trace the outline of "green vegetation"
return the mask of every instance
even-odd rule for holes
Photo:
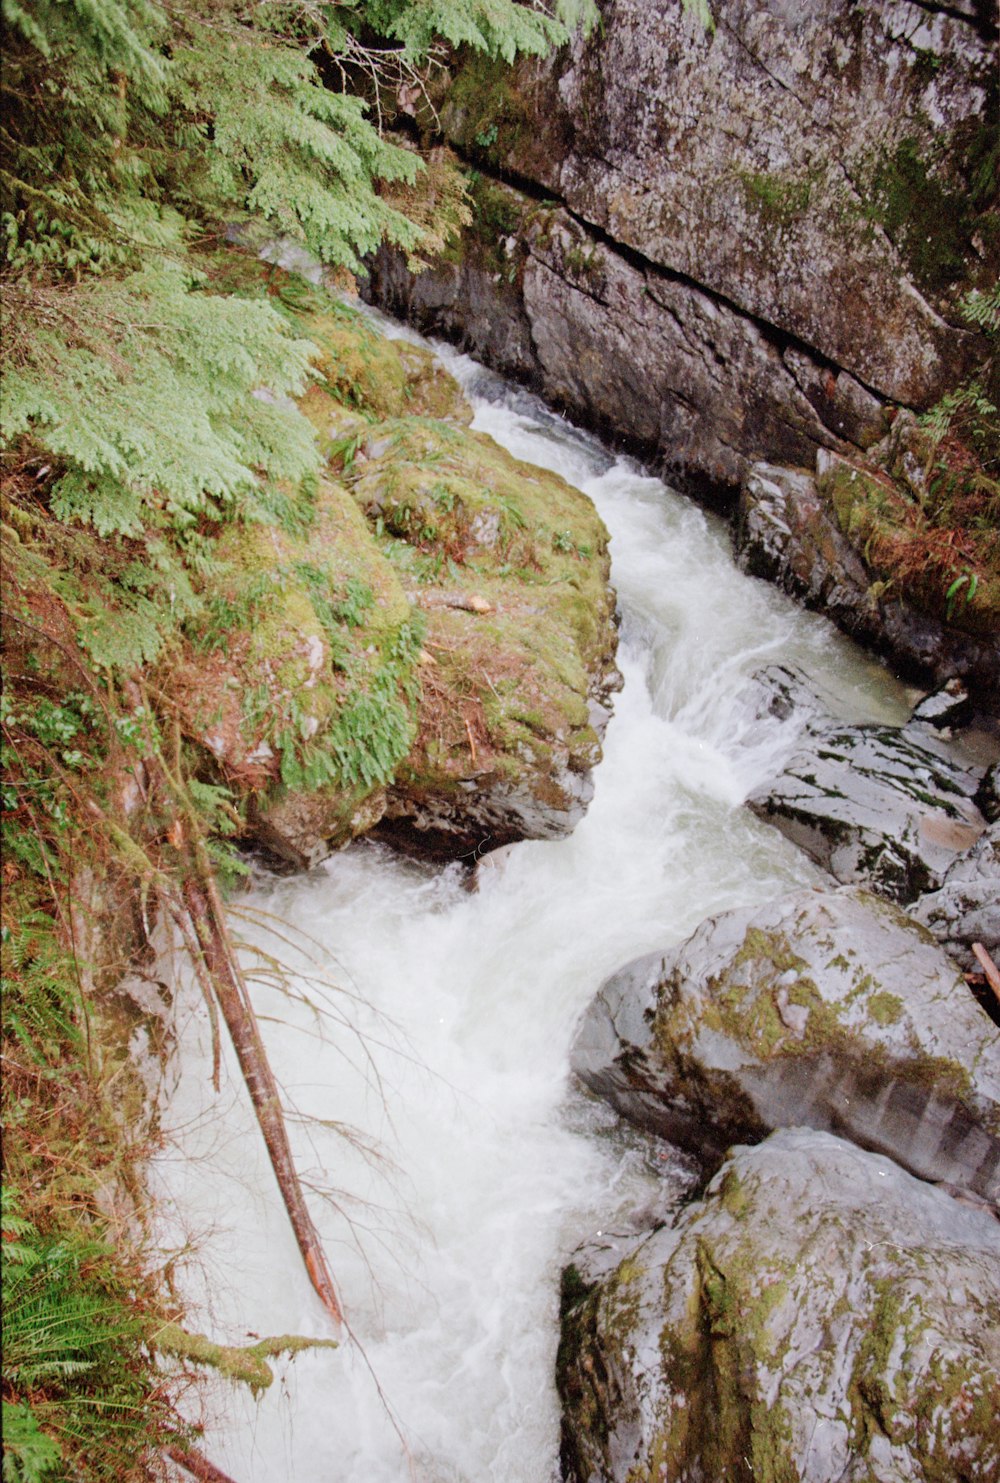
[[[926,291],[942,294],[955,283],[966,283],[970,264],[982,256],[971,248],[974,235],[990,246],[994,259],[1000,243],[1000,219],[996,212],[997,175],[1000,168],[1000,144],[990,118],[996,111],[995,89],[980,124],[967,124],[952,138],[939,138],[928,145],[912,134],[901,140],[892,152],[872,164],[864,209],[869,220],[879,224],[898,248],[919,286]]]
[[[812,194],[812,180],[764,173],[744,172],[739,173],[747,203],[757,212],[765,223],[780,229],[786,228],[808,209]]]
[[[514,0],[374,0],[322,7],[220,0],[2,0],[4,168],[0,178],[4,395],[2,420],[4,981],[4,1480],[149,1478],[164,1446],[190,1447],[151,1355],[165,1315],[143,1248],[143,1199],[134,1170],[145,1149],[143,1097],[126,1050],[136,1021],[113,990],[161,908],[171,913],[211,984],[230,973],[214,875],[241,870],[231,842],[246,830],[246,811],[286,786],[339,791],[346,811],[392,772],[411,743],[421,629],[389,564],[375,552],[353,499],[322,472],[341,425],[444,406],[453,396],[413,351],[391,352],[326,295],[257,262],[256,247],[286,233],[342,277],[386,238],[416,257],[437,250],[466,209],[457,173],[381,137],[377,90],[423,79],[431,50],[442,43],[481,51],[492,63],[546,50],[568,34],[562,20]],[[369,100],[345,87],[344,78],[376,76]]]
[[[819,479],[820,491],[830,503],[841,530],[850,538],[872,573],[872,598],[898,597],[961,630],[975,634],[992,633],[1000,623],[1000,333],[1000,285],[986,291],[973,289],[960,304],[967,322],[983,334],[986,350],[977,374],[951,391],[917,423],[909,414],[900,414],[892,433],[880,450],[881,464],[833,460]]]

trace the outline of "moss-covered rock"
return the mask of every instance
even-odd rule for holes
[[[169,681],[185,732],[207,749],[222,780],[250,804],[250,830],[277,853],[297,864],[308,863],[330,843],[341,843],[372,825],[373,803],[412,741],[418,643],[415,616],[394,570],[377,549],[353,499],[343,486],[331,479],[322,481],[301,523],[290,529],[261,525],[230,527],[216,547],[222,565],[207,583],[207,613],[180,660],[171,660]]]
[[[205,582],[206,613],[164,673],[186,735],[211,754],[208,775],[229,785],[246,805],[248,834],[299,867],[380,823],[391,837],[444,857],[480,853],[520,838],[560,836],[575,825],[591,793],[590,770],[599,758],[607,692],[618,684],[606,533],[589,500],[555,475],[518,462],[487,437],[467,430],[472,412],[458,385],[427,349],[383,337],[353,309],[331,307],[301,317],[317,348],[318,381],[302,399],[332,470],[316,489],[284,496],[281,523],[229,526],[216,539],[216,567]]]
[[[608,979],[588,1011],[572,1052],[576,1074],[632,1120],[695,1151],[712,1166],[733,1141],[757,1141],[776,1127],[802,1125],[841,1133],[866,1148],[887,1154],[923,1178],[952,1183],[1000,1206],[1000,1032],[968,992],[963,979],[928,933],[895,907],[855,888],[827,893],[810,890],[761,907],[733,911],[707,921],[679,948],[638,960]]]
[[[349,482],[385,557],[392,562],[425,625],[417,738],[391,787],[382,832],[421,852],[449,856],[483,853],[521,837],[557,837],[574,827],[590,794],[590,772],[599,757],[607,693],[616,686],[614,600],[608,584],[607,534],[590,501],[558,476],[516,460],[487,436],[441,422],[406,417],[374,426],[358,449]]]
[[[819,458],[817,483],[820,495],[831,508],[839,528],[864,561],[870,574],[870,585],[893,586],[901,598],[942,623],[969,634],[995,637],[1000,631],[1000,549],[987,521],[967,517],[949,523],[946,513],[938,517],[928,490],[936,450],[928,436],[904,417],[902,429],[911,428],[908,440],[897,434],[886,447],[886,457],[894,471],[827,453]]]
[[[996,1479],[1000,1474],[1000,1231],[992,1217],[912,1178],[887,1160],[858,1150],[828,1134],[798,1130],[775,1133],[759,1147],[735,1149],[700,1201],[626,1251],[609,1273],[607,1243],[595,1242],[574,1255],[575,1283],[566,1292],[557,1377],[563,1408],[563,1476],[580,1483],[691,1483],[703,1479],[753,1479],[757,1483],[820,1483],[830,1479],[908,1483],[914,1480]]]

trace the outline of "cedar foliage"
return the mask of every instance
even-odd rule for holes
[[[217,541],[234,524],[294,523],[321,462],[311,428],[293,400],[311,380],[310,349],[280,297],[228,291],[219,245],[240,234],[294,237],[334,269],[349,270],[386,238],[414,255],[462,219],[461,193],[381,134],[362,92],[421,82],[426,68],[462,44],[502,62],[547,51],[594,9],[588,0],[563,0],[554,8],[506,0],[0,0],[3,58],[0,104],[0,301],[4,390],[0,428],[5,597],[3,738],[5,1025],[5,1276],[15,1300],[5,1321],[3,1480],[155,1476],[157,1448],[188,1446],[144,1344],[134,1302],[153,1300],[135,1237],[108,1225],[98,1186],[125,1178],[139,1149],[123,1149],[122,1076],[99,1044],[94,995],[122,961],[88,962],[80,947],[79,871],[112,881],[127,921],[184,883],[186,858],[233,812],[223,794],[194,777],[168,702],[148,682],[152,663],[206,615],[205,583],[219,568]],[[176,788],[150,786],[138,814],[125,809],[121,783],[169,750]],[[347,737],[343,770],[368,765]]]

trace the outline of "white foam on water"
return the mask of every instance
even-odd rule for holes
[[[740,806],[753,784],[775,772],[797,737],[797,724],[755,721],[745,695],[753,671],[773,661],[802,666],[844,717],[901,720],[904,700],[885,672],[818,619],[734,568],[724,527],[657,481],[451,351],[441,352],[471,392],[478,426],[520,457],[556,470],[591,496],[608,526],[622,621],[619,663],[626,682],[608,731],[593,804],[571,839],[516,845],[470,894],[458,870],[417,866],[363,841],[298,879],[264,880],[234,910],[278,919],[281,929],[233,915],[235,928],[285,961],[287,984],[259,983],[254,998],[274,1068],[292,1106],[307,1119],[290,1128],[297,1161],[309,1184],[335,1193],[312,1201],[356,1342],[274,1363],[280,1379],[259,1401],[221,1382],[208,1393],[205,1452],[240,1483],[547,1483],[557,1475],[558,1405],[554,1387],[559,1272],[578,1241],[676,1193],[680,1176],[668,1152],[650,1156],[569,1083],[568,1058],[575,1024],[605,976],[634,956],[680,940],[709,914],[776,895],[817,878],[806,858]],[[187,1247],[175,1265],[192,1324],[234,1343],[252,1333],[331,1332],[300,1261],[232,1055],[226,1057],[223,1095],[211,1092],[208,1022],[195,988],[180,969],[177,1082],[164,1112],[170,1142],[155,1167],[165,1250]],[[336,984],[326,1021],[316,1014],[317,972]]]

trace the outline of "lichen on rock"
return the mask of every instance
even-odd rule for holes
[[[906,1483],[913,1479],[996,1478],[1000,1472],[1000,1379],[1000,1229],[989,1213],[961,1205],[882,1159],[824,1133],[785,1129],[755,1148],[735,1148],[700,1200],[631,1247],[608,1274],[604,1240],[591,1242],[573,1256],[575,1281],[565,1292],[557,1381],[563,1403],[563,1475],[575,1483],[657,1483],[661,1479],[753,1478],[761,1483],[813,1483],[831,1478]]]
[[[575,1072],[592,1088],[638,1125],[691,1149],[712,1168],[733,1141],[758,1141],[776,1127],[802,1125],[843,1134],[864,1147],[887,1154],[917,1175],[961,1186],[1000,1206],[1000,1033],[970,995],[958,971],[927,933],[896,907],[855,888],[830,892],[804,891],[763,906],[732,911],[708,920],[681,946],[628,964],[605,983],[581,1023],[571,1057]]]

